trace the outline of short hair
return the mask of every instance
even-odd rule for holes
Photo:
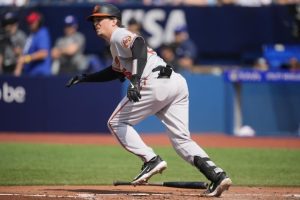
[[[116,19],[117,21],[117,26],[119,27],[123,27],[121,20],[114,16],[110,16],[109,19],[113,19],[111,20]]]

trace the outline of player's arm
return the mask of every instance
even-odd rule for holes
[[[139,38],[136,38],[131,48],[132,52],[133,60],[133,66],[132,75],[134,76],[139,76],[137,77],[141,78],[143,72],[147,61],[147,47],[143,38],[141,37],[137,37]]]
[[[91,74],[87,74],[77,75],[69,80],[67,84],[66,83],[66,87],[69,87],[75,84],[83,82],[104,82],[120,79],[120,81],[125,81],[123,73],[119,72],[116,71],[112,69],[112,66],[110,66],[98,72],[93,73]]]
[[[132,76],[130,79],[131,84],[128,88],[127,92],[127,96],[129,100],[134,102],[138,102],[141,97],[139,83],[140,85],[140,79],[144,70],[147,60],[147,47],[145,42],[143,38],[139,37],[137,38],[136,38],[131,48],[132,52],[133,61]]]

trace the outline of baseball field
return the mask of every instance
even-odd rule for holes
[[[80,199],[84,200],[117,199],[207,199],[200,196],[204,189],[189,189],[158,186],[113,186],[113,182],[117,180],[130,181],[140,170],[142,163],[139,159],[123,149],[111,135],[92,134],[53,134],[37,133],[33,134],[25,133],[0,133],[0,199],[33,200]],[[226,169],[234,184],[220,199],[300,199],[300,137],[263,137],[243,138],[217,134],[193,134],[193,139],[205,149],[216,164]],[[181,159],[172,148],[165,134],[142,134],[143,139],[168,163],[168,169],[162,174],[155,175],[149,182],[181,181],[208,181],[199,172]]]

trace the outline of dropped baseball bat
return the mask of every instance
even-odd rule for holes
[[[114,186],[123,185],[143,186],[156,186],[173,187],[178,188],[195,189],[207,189],[208,187],[208,183],[204,182],[185,182],[179,181],[167,182],[163,182],[149,183],[137,184],[137,185],[127,181],[115,181],[113,184]]]

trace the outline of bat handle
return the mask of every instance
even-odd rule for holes
[[[172,187],[184,188],[197,189],[207,189],[208,187],[208,183],[204,182],[163,182],[163,186]]]
[[[130,182],[126,181],[114,181],[113,184],[114,186],[123,185],[134,185]]]

